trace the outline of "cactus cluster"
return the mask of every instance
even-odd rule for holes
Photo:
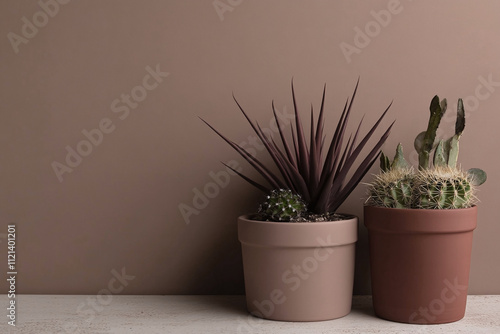
[[[307,211],[307,207],[300,195],[294,194],[291,190],[285,189],[277,189],[271,191],[267,198],[260,206],[258,213],[260,220],[283,222],[287,222],[294,221],[301,217]]]
[[[377,176],[368,189],[368,204],[376,206],[395,208],[446,209],[468,208],[476,204],[475,187],[486,181],[486,174],[482,169],[474,168],[464,172],[457,165],[459,149],[459,140],[465,127],[465,113],[462,99],[458,99],[457,117],[454,135],[448,139],[436,141],[436,135],[439,124],[447,108],[446,99],[440,101],[438,95],[431,100],[430,111],[430,117],[427,129],[416,137],[414,145],[419,157],[418,171],[414,171],[408,162],[404,159],[402,144],[398,145],[395,156],[392,162],[387,156],[382,153],[380,159],[381,174]]]

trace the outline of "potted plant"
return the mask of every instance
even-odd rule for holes
[[[238,234],[242,249],[247,306],[250,313],[262,318],[286,321],[314,321],[334,319],[344,316],[350,312],[352,295],[355,253],[355,243],[357,239],[357,216],[336,213],[337,208],[343,203],[380,155],[380,149],[390,133],[392,123],[364,156],[362,151],[389,109],[390,105],[366,134],[361,136],[361,122],[355,133],[345,140],[348,121],[358,85],[351,98],[347,100],[329,145],[325,142],[324,119],[325,86],[318,118],[315,125],[312,106],[310,114],[311,120],[309,138],[307,142],[299,113],[292,81],[292,94],[295,116],[295,127],[290,123],[291,133],[289,138],[278,120],[274,104],[272,105],[281,143],[264,133],[256,122],[251,121],[247,114],[236,100],[237,105],[268,152],[279,174],[209,125],[212,129],[232,147],[261,175],[267,184],[253,180],[234,169],[232,170],[267,195],[257,214],[239,216],[238,221]]]
[[[473,232],[477,222],[476,187],[486,180],[485,172],[476,168],[464,172],[457,163],[460,138],[465,126],[465,113],[462,100],[458,100],[457,116],[454,135],[446,140],[437,140],[436,135],[439,124],[447,108],[446,99],[440,101],[436,95],[430,105],[430,117],[427,129],[416,137],[414,145],[419,157],[419,166],[416,170],[405,160],[401,144],[397,146],[395,158],[392,162],[382,153],[380,158],[382,171],[368,187],[369,198],[364,208],[364,217],[369,236],[372,291],[375,314],[382,318],[403,323],[437,324],[456,321],[464,317],[466,303]]]

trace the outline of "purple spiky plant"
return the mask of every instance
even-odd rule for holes
[[[324,107],[326,88],[325,83],[317,124],[314,124],[314,114],[312,106],[310,113],[311,120],[309,145],[307,143],[296,101],[295,93],[292,80],[292,94],[295,117],[295,128],[290,124],[292,144],[287,140],[283,129],[279,122],[273,101],[272,107],[281,141],[281,148],[273,138],[264,133],[258,123],[251,120],[233,95],[233,98],[255,133],[262,142],[277,168],[279,175],[273,172],[258,159],[249,153],[239,145],[224,136],[207,122],[202,119],[205,123],[241,155],[267,181],[269,187],[253,180],[227,165],[225,165],[251,184],[268,194],[272,189],[288,189],[297,194],[307,203],[309,212],[316,214],[334,213],[347,198],[378,158],[382,146],[386,140],[394,123],[390,125],[367,154],[363,156],[360,154],[388,111],[392,103],[385,110],[377,121],[362,139],[358,142],[362,120],[353,136],[352,132],[344,146],[346,130],[352,106],[359,85],[359,79],[351,98],[347,99],[329,146],[325,147],[324,122]]]

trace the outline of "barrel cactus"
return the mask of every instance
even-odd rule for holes
[[[376,176],[375,180],[369,185],[368,192],[369,196],[368,203],[375,206],[391,208],[407,208],[411,207],[413,198],[414,176],[413,170],[410,168],[397,168],[383,172]]]
[[[294,194],[291,190],[285,189],[277,189],[271,191],[270,195],[268,195],[266,200],[261,204],[257,214],[262,220],[282,222],[288,222],[296,220],[307,211],[307,207],[300,195]]]
[[[455,168],[445,167],[436,167],[438,168],[421,170],[416,174],[414,192],[415,202],[414,207],[424,209],[453,209],[468,208],[472,206],[476,203],[475,189],[469,174]]]

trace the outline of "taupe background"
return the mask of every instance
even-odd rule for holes
[[[243,292],[241,257],[236,231],[236,216],[255,210],[261,193],[234,176],[187,224],[178,207],[182,204],[193,206],[193,195],[212,181],[210,174],[225,170],[220,161],[234,160],[251,176],[256,174],[223,142],[196,117],[202,116],[238,143],[252,134],[231,98],[232,91],[255,119],[268,126],[273,98],[279,110],[291,110],[290,81],[293,76],[301,110],[319,106],[323,83],[327,83],[328,128],[332,131],[341,108],[360,75],[361,82],[352,120],[355,125],[364,113],[367,127],[393,99],[394,104],[383,125],[398,119],[385,150],[392,152],[399,140],[410,154],[414,136],[426,126],[429,100],[436,94],[448,98],[452,110],[458,97],[467,98],[468,123],[460,146],[462,167],[483,167],[490,177],[480,192],[479,226],[475,232],[469,294],[500,294],[498,198],[499,178],[498,138],[500,94],[500,3],[496,1],[388,1],[256,1],[220,0],[228,6],[220,18],[212,1],[93,1],[73,1],[59,6],[59,12],[15,51],[8,38],[9,32],[22,36],[23,16],[30,21],[41,8],[36,1],[1,1],[0,6],[0,108],[0,172],[0,269],[7,272],[5,235],[9,222],[17,225],[18,293],[95,294],[109,285],[113,269],[134,277],[121,293],[130,294],[210,294]],[[66,145],[74,148],[85,138],[81,131],[94,129],[107,117],[115,127],[88,156],[59,182],[51,163],[65,163]],[[362,223],[364,186],[360,185],[340,209],[360,216],[355,294],[370,293],[366,230]],[[113,101],[142,83],[147,67],[157,67],[170,74],[123,120],[110,108]],[[370,40],[357,40],[359,47],[348,62],[341,49],[342,42],[355,47],[356,29],[372,28]],[[379,12],[393,5],[399,10],[381,27],[370,12]],[[452,116],[442,123],[448,131],[454,127]],[[5,279],[0,285],[0,291],[7,291]],[[263,151],[257,155],[269,161]],[[483,80],[494,82],[486,88]]]

